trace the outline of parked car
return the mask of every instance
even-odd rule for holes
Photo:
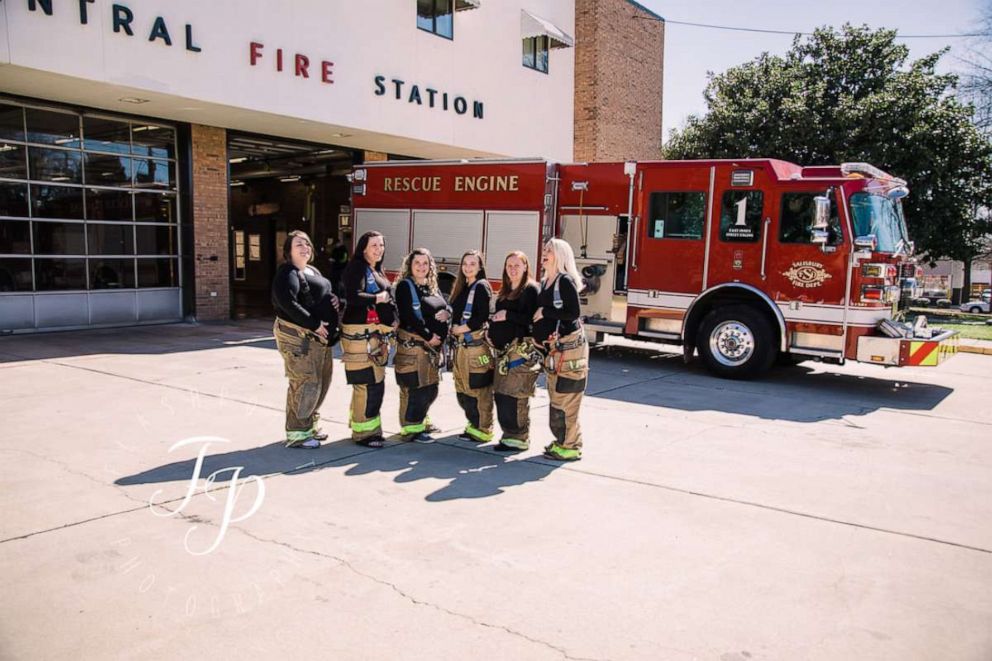
[[[981,299],[973,299],[961,304],[960,309],[965,312],[976,313],[990,313],[990,297],[988,292],[982,294]]]

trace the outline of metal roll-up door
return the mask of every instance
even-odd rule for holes
[[[437,261],[457,264],[465,251],[472,249],[483,250],[483,211],[414,210],[413,215],[413,247],[428,247]]]
[[[540,238],[540,216],[539,212],[521,211],[491,211],[487,213],[486,250],[486,270],[489,278],[496,279],[500,277],[505,257],[511,250],[520,250],[526,255],[530,263],[532,275],[536,274],[538,267],[538,253]]]

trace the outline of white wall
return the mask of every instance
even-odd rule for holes
[[[278,2],[250,2],[235,0],[116,0],[134,13],[134,37],[112,32],[112,0],[96,0],[88,9],[88,24],[81,25],[77,0],[52,0],[54,16],[28,10],[28,0],[6,0],[0,4],[0,90],[131,113],[421,156],[476,155],[539,156],[566,161],[572,158],[574,49],[552,49],[549,75],[521,66],[520,8],[548,19],[574,36],[574,2],[570,0],[482,0],[482,8],[456,12],[453,41],[416,29],[416,0],[297,0]],[[465,116],[428,108],[425,86],[467,98],[470,107]],[[156,16],[164,18],[174,45],[148,39]],[[310,57],[310,79],[293,76],[293,55],[298,52]],[[333,85],[320,83],[320,60],[333,61]],[[249,42],[264,43],[263,56],[255,67],[249,64]],[[185,24],[191,24],[199,54],[185,50]],[[411,83],[419,84],[424,105],[406,102]],[[396,101],[390,78],[404,79],[404,98]],[[375,96],[375,75],[386,75],[386,95]],[[472,118],[473,100],[484,102],[485,119]],[[284,48],[284,72],[275,71],[275,49]],[[137,96],[151,101],[137,106],[118,101],[121,96]]]

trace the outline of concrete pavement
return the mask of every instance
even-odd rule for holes
[[[989,659],[992,653],[992,454],[988,356],[961,354],[936,369],[886,370],[872,366],[803,364],[748,383],[721,381],[657,348],[608,347],[593,353],[591,379],[582,417],[588,449],[584,461],[563,466],[540,458],[537,450],[510,457],[454,438],[462,423],[448,375],[431,418],[447,432],[434,446],[394,443],[379,451],[346,442],[347,390],[339,369],[321,415],[332,440],[312,453],[280,446],[285,382],[266,324],[250,323],[167,326],[0,338],[0,572],[5,590],[0,612],[0,657],[16,659],[238,657],[606,659]],[[178,440],[214,436],[199,475],[220,471],[214,491],[186,496],[202,442],[168,451]],[[546,394],[540,389],[534,404],[535,449],[549,441]],[[387,432],[397,432],[397,393],[390,373],[383,412]],[[244,467],[233,490],[229,481],[233,466]],[[229,524],[224,515],[229,496],[235,500]]]

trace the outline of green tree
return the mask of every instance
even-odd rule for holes
[[[988,217],[975,211],[992,207],[992,142],[972,123],[973,108],[956,97],[956,76],[937,74],[934,68],[947,49],[908,63],[908,48],[895,42],[896,31],[846,25],[842,29],[820,28],[810,37],[797,37],[784,57],[765,54],[716,76],[712,72],[704,94],[708,107],[707,115],[690,117],[681,130],[673,131],[665,150],[666,158],[722,158],[769,157],[810,165],[865,161],[907,180],[911,193],[903,202],[912,239],[930,261],[945,257],[970,262],[982,249],[982,237],[990,232]]]

